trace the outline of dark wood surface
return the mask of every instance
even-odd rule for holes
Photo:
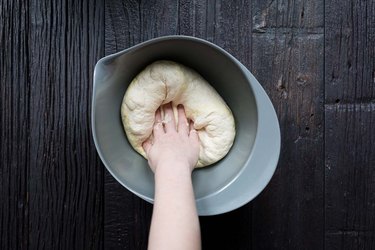
[[[0,142],[0,249],[146,249],[152,206],[125,190],[105,169],[96,153],[91,134],[90,116],[93,69],[97,59],[154,37],[173,34],[181,34],[199,37],[215,43],[234,55],[250,69],[260,82],[272,100],[279,118],[282,135],[282,145],[279,165],[268,187],[252,202],[227,214],[201,218],[203,249],[375,249],[375,0],[317,0],[187,1],[84,0],[39,1],[3,0],[0,3]]]

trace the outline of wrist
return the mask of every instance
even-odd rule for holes
[[[180,177],[189,176],[190,179],[191,177],[192,170],[190,167],[188,163],[181,162],[177,161],[164,161],[156,166],[155,171],[155,177],[166,176]]]
[[[169,197],[169,199],[176,200],[179,195],[193,189],[192,184],[192,178],[191,171],[188,166],[181,163],[173,163],[164,165],[164,163],[157,167],[154,174],[155,180],[155,197]]]

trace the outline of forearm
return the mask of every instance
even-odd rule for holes
[[[200,249],[200,230],[193,189],[191,177],[191,173],[188,167],[182,166],[164,167],[160,165],[155,173],[155,199],[149,241],[149,250],[158,249],[187,249],[191,250]]]

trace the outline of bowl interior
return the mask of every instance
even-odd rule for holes
[[[99,61],[96,67],[94,79],[95,83],[94,89],[93,112],[93,131],[95,135],[99,154],[108,169],[120,183],[139,196],[149,201],[153,199],[154,191],[154,183],[153,174],[149,168],[145,159],[133,150],[127,140],[120,117],[120,108],[125,91],[133,78],[145,67],[154,61],[162,59],[172,60],[178,62],[194,69],[204,77],[216,90],[220,94],[232,111],[236,122],[236,137],[233,146],[225,158],[211,166],[195,170],[193,174],[193,181],[196,199],[200,199],[219,192],[231,183],[239,175],[250,155],[256,135],[257,125],[257,109],[253,92],[248,79],[236,62],[227,54],[208,44],[194,40],[184,39],[168,39],[139,45],[128,50],[105,58]]]

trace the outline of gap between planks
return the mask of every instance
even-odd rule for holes
[[[345,235],[346,236],[355,236],[353,237],[362,236],[373,236],[375,232],[374,230],[328,230],[325,234],[328,236],[334,236],[338,235],[341,236]]]
[[[307,28],[299,27],[263,27],[257,27],[253,28],[252,33],[255,35],[268,35],[283,34],[287,34],[306,35],[324,35],[324,27]]]
[[[350,103],[328,103],[323,106],[325,106],[325,110],[337,110],[356,111],[375,111],[375,101],[371,101],[371,102]]]

